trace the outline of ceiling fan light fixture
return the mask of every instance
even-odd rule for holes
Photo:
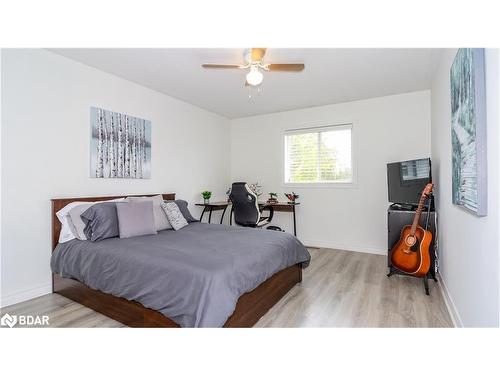
[[[244,64],[226,64],[228,63],[220,64],[214,63],[202,64],[202,67],[206,69],[250,69],[246,76],[245,86],[249,86],[250,89],[261,85],[264,77],[262,71],[266,71],[273,72],[277,71],[288,72],[300,72],[304,70],[304,63],[264,63],[264,57],[266,52],[266,48],[251,48],[253,49],[246,50],[244,54]]]
[[[249,85],[256,86],[257,86],[262,83],[263,79],[263,75],[259,70],[257,65],[252,65],[250,68],[250,72],[246,74],[246,79]]]

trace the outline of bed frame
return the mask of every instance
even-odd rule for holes
[[[130,327],[179,327],[179,325],[159,312],[145,307],[136,301],[131,301],[92,289],[77,280],[64,278],[53,273],[53,291],[122,323]],[[296,284],[302,281],[302,268],[298,265],[294,265],[277,273],[265,281],[253,290],[241,296],[238,301],[234,312],[225,323],[224,327],[251,327],[273,306]],[[58,243],[61,225],[55,213],[68,204],[75,201],[100,201],[119,198],[124,196],[108,196],[106,197],[66,198],[58,199],[52,199],[52,252]],[[175,193],[162,194],[165,200],[175,200]],[[158,194],[144,194],[136,196],[153,196]]]

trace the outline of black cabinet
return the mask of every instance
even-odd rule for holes
[[[388,242],[388,266],[392,273],[399,273],[391,267],[390,252],[392,248],[400,238],[401,230],[405,225],[411,225],[415,215],[415,210],[398,208],[393,205],[389,207],[387,212]],[[431,263],[429,275],[429,278],[435,278],[437,267],[436,227],[436,220],[437,216],[435,211],[431,211],[429,215],[429,225],[428,229],[432,234],[432,240],[429,251],[430,251]],[[428,212],[424,211],[421,215],[420,222],[421,227],[425,228]]]

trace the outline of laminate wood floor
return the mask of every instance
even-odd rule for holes
[[[310,248],[312,259],[309,267],[304,270],[302,283],[291,290],[257,323],[255,327],[452,327],[452,323],[440,290],[439,282],[429,281],[431,292],[430,296],[425,295],[422,280],[398,275],[387,278],[386,256],[329,249],[318,249]],[[1,309],[1,316],[5,313],[20,315],[48,315],[50,327],[123,327],[122,324],[57,294],[51,294]]]

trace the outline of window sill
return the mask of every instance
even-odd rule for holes
[[[353,189],[357,188],[357,184],[354,182],[333,182],[329,183],[282,183],[282,188],[313,189]]]

